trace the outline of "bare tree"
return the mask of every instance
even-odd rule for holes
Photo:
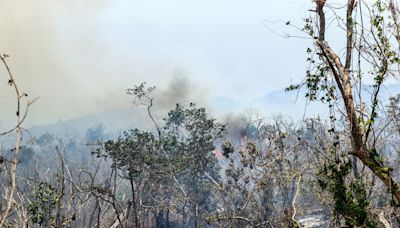
[[[22,124],[27,116],[30,105],[35,102],[37,98],[31,101],[28,101],[25,109],[24,114],[21,107],[21,103],[23,98],[28,96],[27,94],[20,91],[17,85],[15,78],[12,73],[6,61],[9,56],[5,54],[0,56],[0,59],[5,67],[9,78],[7,83],[14,88],[16,100],[16,109],[15,113],[16,117],[16,122],[15,126],[11,129],[0,134],[2,136],[14,132],[16,138],[13,158],[10,162],[11,164],[11,168],[9,172],[10,182],[10,186],[7,190],[6,196],[7,204],[6,208],[1,213],[0,227],[4,226],[8,217],[8,216],[15,205],[14,195],[17,187],[16,179],[17,173],[17,168],[22,136]]]

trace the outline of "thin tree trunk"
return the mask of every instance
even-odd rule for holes
[[[135,196],[135,189],[132,175],[130,174],[129,173],[130,178],[130,182],[132,194],[132,205],[134,220],[135,227],[137,228],[141,227],[139,225],[139,223],[137,215],[136,201]]]

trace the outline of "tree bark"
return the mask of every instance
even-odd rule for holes
[[[139,228],[139,223],[137,213],[136,203],[135,194],[135,190],[133,180],[133,178],[131,174],[129,174],[130,180],[129,180],[130,182],[132,194],[132,206],[134,219],[134,223],[136,228]]]
[[[316,0],[316,9],[319,19],[319,35],[315,42],[321,51],[321,55],[332,73],[338,89],[339,89],[345,107],[346,115],[349,125],[352,143],[352,150],[349,154],[356,156],[365,165],[388,187],[395,198],[400,202],[400,190],[397,182],[390,176],[390,168],[379,162],[374,154],[368,151],[366,143],[363,139],[363,134],[359,122],[354,103],[352,86],[350,74],[351,63],[351,59],[353,48],[353,20],[352,16],[356,1],[354,0],[348,0],[347,5],[346,22],[346,35],[347,39],[345,64],[342,63],[338,55],[331,48],[325,38],[325,17],[324,10],[325,0]]]

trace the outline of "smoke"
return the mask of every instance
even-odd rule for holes
[[[176,104],[187,105],[191,102],[195,103],[203,107],[206,105],[205,99],[207,94],[204,89],[199,88],[194,82],[190,81],[189,77],[189,73],[183,68],[174,68],[171,74],[172,78],[166,87],[162,87],[156,90],[155,99],[155,103],[157,108],[163,111],[169,110],[173,108]]]
[[[49,0],[39,1],[27,1],[17,0],[15,1],[3,1],[0,10],[2,17],[0,21],[0,53],[5,53],[9,55],[8,63],[15,77],[21,92],[27,92],[30,98],[40,97],[39,101],[33,105],[28,120],[41,122],[54,121],[60,118],[67,118],[72,117],[79,111],[83,112],[93,108],[84,101],[91,93],[86,85],[87,81],[87,76],[97,73],[89,70],[85,66],[89,60],[94,61],[94,56],[86,54],[99,46],[100,42],[90,36],[84,36],[82,32],[96,34],[95,21],[106,1],[53,1]],[[5,125],[13,119],[15,111],[15,100],[13,91],[7,85],[8,78],[4,67],[0,65],[0,104],[1,108],[0,117],[1,122]]]
[[[144,81],[157,87],[155,94],[155,108],[163,112],[174,107],[176,103],[187,104],[192,101],[204,106],[204,96],[205,92],[189,79],[191,75],[184,63],[165,60],[152,60],[130,50],[121,49],[114,40],[108,40],[104,35],[109,33],[106,29],[110,27],[106,8],[112,1],[100,0],[81,1],[77,0],[67,1],[28,1],[16,0],[3,2],[0,11],[2,18],[0,22],[0,53],[5,53],[10,55],[8,63],[15,77],[21,92],[29,93],[28,99],[40,97],[38,101],[32,105],[24,126],[43,124],[55,122],[61,119],[69,119],[93,113],[100,113],[111,109],[128,108],[131,101],[130,97],[125,94],[126,89],[137,83]],[[7,84],[8,79],[4,67],[0,65],[0,129],[6,129],[15,124],[15,96],[12,89]]]
[[[248,121],[247,117],[243,114],[228,114],[230,115],[226,115],[223,119],[223,123],[225,123],[227,127],[227,131],[228,137],[232,138],[232,140],[237,141],[238,141],[245,136],[247,136],[248,125]]]
[[[190,88],[189,82],[187,78],[181,77],[175,77],[171,82],[169,86],[166,90],[161,90],[157,96],[158,102],[157,100],[158,105],[162,108],[169,108],[176,103],[185,103],[190,95],[190,91],[194,92],[195,88]]]

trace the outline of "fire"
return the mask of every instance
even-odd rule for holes
[[[219,150],[216,149],[212,151],[212,155],[213,153],[215,157],[220,159],[221,158],[225,157],[223,155]]]

